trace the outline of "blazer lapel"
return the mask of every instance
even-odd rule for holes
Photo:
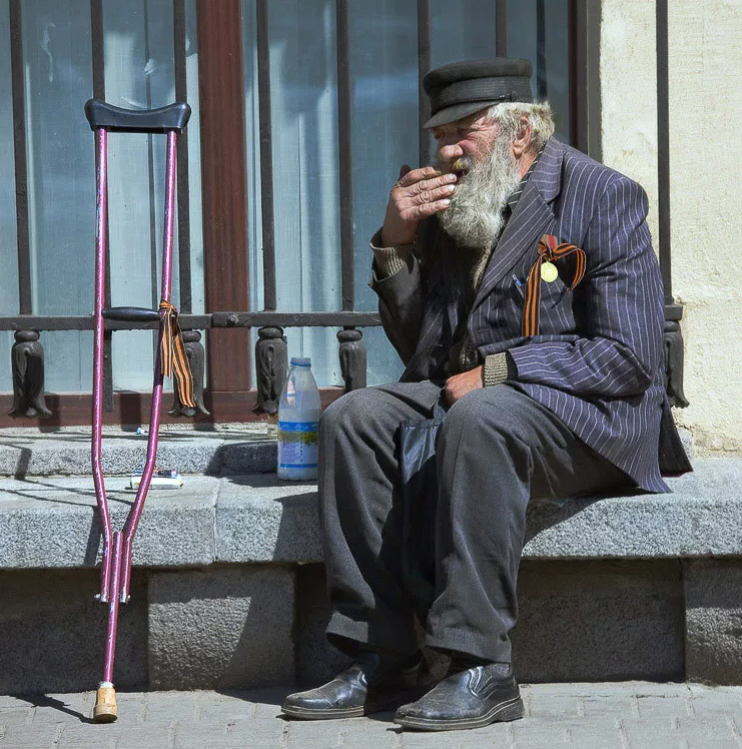
[[[496,285],[515,264],[522,255],[536,244],[541,236],[555,219],[550,204],[561,191],[561,166],[564,154],[564,147],[552,138],[547,144],[541,157],[529,180],[514,212],[493,252],[477,293],[472,312],[480,306]]]

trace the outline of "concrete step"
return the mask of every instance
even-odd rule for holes
[[[742,685],[742,641],[738,636],[742,602],[742,459],[697,459],[695,473],[671,480],[675,494],[618,496],[533,504],[529,510],[527,543],[519,581],[520,620],[513,636],[516,667],[523,680],[540,681],[621,679],[690,679]],[[131,603],[121,609],[116,681],[121,688],[147,685],[157,689],[242,688],[322,681],[345,662],[322,637],[329,618],[315,484],[281,484],[273,473],[221,476],[186,475],[183,489],[151,491],[135,542]],[[92,599],[99,585],[100,533],[91,478],[51,477],[0,479],[0,692],[76,691],[93,687],[100,676],[107,609]],[[133,500],[122,476],[107,481],[115,527],[120,528]]]
[[[639,494],[534,503],[530,506],[524,559],[638,559],[742,556],[742,459],[711,458],[695,460],[695,472],[669,481],[674,494]],[[186,474],[183,488],[150,490],[134,547],[134,564],[141,566],[178,567],[224,563],[303,563],[323,561],[315,487],[313,483],[280,482],[274,473],[214,477]],[[0,480],[0,569],[59,567],[91,567],[100,561],[100,526],[95,508],[95,493],[91,478],[49,476]],[[114,527],[122,526],[135,494],[125,489],[128,478],[112,476],[106,482]]]
[[[315,483],[280,483],[274,473],[221,477],[185,475],[182,489],[150,489],[134,544],[134,565],[152,567],[189,567],[223,563],[291,563],[321,561],[322,555]],[[64,477],[55,476],[0,480],[0,569],[93,567],[100,562],[102,539],[92,478]],[[127,489],[128,477],[112,476],[105,481],[114,531],[122,528],[135,498],[135,492]]]
[[[276,426],[269,422],[258,422],[251,424],[224,425],[208,430],[196,430],[175,425],[162,425],[159,435],[157,462],[159,467],[177,470],[181,473],[199,473],[218,475],[270,472],[276,470]],[[91,431],[89,427],[70,427],[46,431],[42,429],[5,429],[0,432],[0,476],[87,476],[91,474]],[[106,475],[127,475],[144,465],[148,435],[114,428],[105,428],[102,443],[102,464]]]

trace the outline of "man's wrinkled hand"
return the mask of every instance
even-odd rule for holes
[[[480,366],[474,369],[451,377],[446,380],[444,390],[445,402],[450,406],[473,390],[484,387],[483,374],[483,366]]]
[[[438,170],[430,166],[412,170],[406,165],[401,168],[399,178],[390,192],[384,223],[382,227],[381,238],[384,246],[394,246],[414,242],[417,225],[424,219],[448,207],[451,196],[455,189],[456,174],[443,174]]]

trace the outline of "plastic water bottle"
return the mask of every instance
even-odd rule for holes
[[[290,369],[280,397],[278,419],[278,478],[285,480],[312,480],[317,478],[318,456],[318,431],[320,411],[320,398],[318,388],[311,371],[311,362],[309,358],[291,358]]]

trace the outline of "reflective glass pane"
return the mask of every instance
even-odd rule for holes
[[[111,296],[112,305],[129,305],[156,308],[159,302],[162,255],[164,182],[166,150],[164,135],[110,134],[109,139],[109,221]],[[131,109],[148,109],[163,106],[174,101],[173,21],[171,0],[103,0],[106,100],[111,104]],[[113,334],[113,388],[143,390],[151,387],[153,358],[156,333],[148,331],[127,331]],[[178,273],[173,274],[172,297],[175,304],[179,303]],[[177,269],[177,235],[172,259]]]
[[[93,139],[83,114],[82,105],[92,92],[92,78],[89,0],[71,0],[61,3],[50,0],[27,0],[23,4],[23,42],[24,50],[29,222],[33,292],[33,311],[38,314],[89,314],[92,308],[93,290],[93,246],[95,211],[95,176]],[[90,335],[73,332],[42,334],[46,357],[46,387],[50,392],[90,390]]]
[[[510,0],[508,4],[508,57],[525,57],[533,63],[532,89],[538,100],[548,100],[554,110],[557,128],[555,136],[568,144],[570,139],[569,74],[569,0]]]
[[[279,310],[337,310],[340,290],[340,262],[337,169],[337,148],[335,3],[328,0],[270,2],[271,91],[275,229]],[[350,69],[352,105],[353,215],[356,309],[374,310],[378,300],[368,286],[371,258],[367,242],[381,223],[388,194],[402,164],[418,165],[418,119],[417,2],[413,0],[384,0],[374,3],[349,3]],[[534,63],[533,88],[536,94],[549,99],[557,114],[558,136],[569,138],[568,0],[526,0],[508,4],[508,43],[510,56],[525,56]],[[494,0],[464,0],[454,4],[430,0],[431,65],[435,67],[459,59],[493,56],[496,52],[496,5]],[[262,309],[262,235],[261,228],[255,1],[245,0],[243,26],[245,45],[245,87],[247,120],[251,301],[255,309]],[[337,383],[337,342],[329,331],[302,331],[288,330],[291,352],[312,356],[320,385]],[[397,379],[403,366],[380,329],[364,330],[369,356],[369,384]]]
[[[456,4],[440,0],[430,0],[431,36],[431,69],[458,60],[492,57],[496,55],[496,4],[494,0],[460,0]]]
[[[205,307],[204,258],[201,201],[201,162],[200,139],[200,116],[198,66],[198,38],[196,16],[196,0],[185,0],[186,20],[186,78],[187,100],[191,107],[192,113],[187,129],[189,204],[191,279],[192,312],[197,314],[204,313]],[[206,340],[204,335],[202,342],[205,347]]]
[[[8,5],[8,0],[0,0],[0,164],[5,165],[0,171],[0,315],[16,315],[19,310],[18,273],[16,235],[15,184],[13,125],[12,120],[10,47]],[[0,331],[0,361],[6,364],[0,368],[0,391],[9,391],[13,388],[10,368],[7,364],[10,360],[10,351],[13,341],[13,333],[6,331]]]
[[[349,10],[352,97],[351,138],[353,153],[353,212],[356,309],[377,310],[377,296],[369,287],[372,256],[369,246],[370,239],[382,223],[389,191],[403,164],[418,166],[418,72],[417,49],[417,2],[384,0],[376,3],[351,3]],[[404,366],[381,328],[365,328],[363,332],[368,354],[368,383],[372,385],[398,379]]]
[[[272,0],[269,5],[269,33],[271,72],[272,143],[277,291],[277,306],[280,311],[326,311],[340,308],[339,218],[338,211],[336,34],[334,3],[326,0]],[[335,330],[305,328],[288,330],[289,354],[312,357],[315,377],[321,385],[336,384],[340,379]],[[255,100],[257,85],[255,67],[254,3],[247,1],[243,7],[245,27],[246,98],[248,126],[248,192],[255,196],[259,181],[258,112]],[[252,263],[262,263],[262,242],[258,221],[254,220],[250,238]],[[251,296],[253,305],[262,306],[262,278],[259,271],[251,275]],[[251,198],[250,217],[254,219],[260,203]]]
[[[92,56],[89,0],[70,0],[64,4],[48,0],[28,0],[23,3],[23,17],[30,238],[34,313],[41,314],[90,314],[93,303],[95,211],[95,140],[83,115],[82,105],[92,94]],[[165,152],[165,136],[109,135],[109,223],[111,292],[113,304],[156,306],[159,299],[162,246]],[[106,101],[135,110],[174,102],[173,0],[103,0]],[[193,312],[203,311],[204,297],[198,123],[198,81],[194,0],[186,0],[186,63],[188,92],[193,108],[189,162],[191,257]],[[59,332],[42,334],[46,355],[47,391],[90,391],[93,342],[89,334]],[[149,332],[118,332],[113,338],[114,386],[118,389],[150,390],[152,381],[153,334]],[[0,70],[7,71],[0,86],[0,136],[0,156],[12,145],[12,136],[1,137],[9,128],[10,104],[9,45],[0,43]],[[0,231],[14,240],[15,225],[6,229],[8,190],[13,190],[11,169],[0,176]],[[17,286],[17,269],[6,267],[14,253],[2,253],[0,283]],[[172,299],[179,303],[177,220]],[[0,41],[7,36],[7,0],[0,0]],[[3,303],[17,304],[17,290],[3,295]]]

